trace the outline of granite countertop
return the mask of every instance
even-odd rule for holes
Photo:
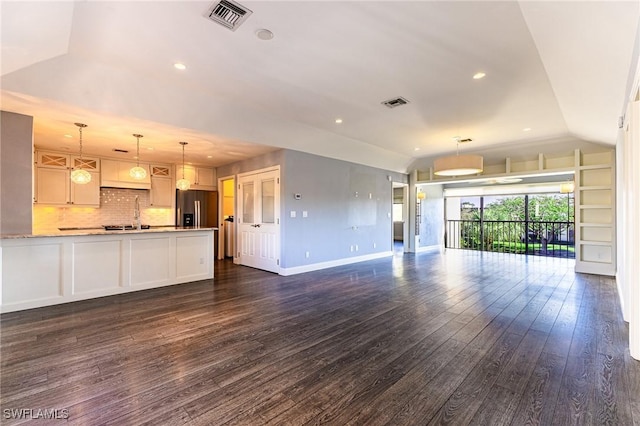
[[[46,237],[79,236],[104,235],[123,234],[155,233],[172,232],[203,231],[215,231],[219,228],[211,227],[185,227],[165,226],[155,227],[153,226],[148,229],[114,230],[107,231],[102,228],[62,228],[62,230],[38,233],[24,234],[14,234],[0,235],[1,239],[39,238]]]

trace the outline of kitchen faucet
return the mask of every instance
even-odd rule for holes
[[[139,196],[135,195],[134,210],[134,226],[139,230],[141,230],[141,216],[140,211]]]

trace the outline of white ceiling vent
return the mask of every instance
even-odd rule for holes
[[[220,24],[233,31],[243,23],[252,13],[252,11],[245,7],[231,0],[220,0],[213,3],[209,8],[206,15],[209,19]]]
[[[391,99],[386,101],[384,101],[381,103],[389,108],[393,108],[404,105],[408,104],[409,102],[408,100],[402,97],[398,97],[398,98]]]

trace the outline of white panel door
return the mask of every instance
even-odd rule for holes
[[[279,170],[273,170],[253,174],[240,176],[238,181],[239,213],[237,220],[239,243],[239,258],[240,264],[278,273],[280,269],[279,263],[280,251],[280,193]]]

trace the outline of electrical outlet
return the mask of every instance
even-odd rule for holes
[[[359,249],[358,245],[356,243],[355,248],[356,253]]]
[[[200,258],[200,264],[204,264],[204,258]]]
[[[374,241],[373,246],[374,249],[377,248],[377,245]]]
[[[310,253],[311,252],[307,251],[305,253],[305,258],[309,258],[310,257]]]
[[[354,251],[354,247],[352,244],[350,247],[350,252],[353,252]]]

